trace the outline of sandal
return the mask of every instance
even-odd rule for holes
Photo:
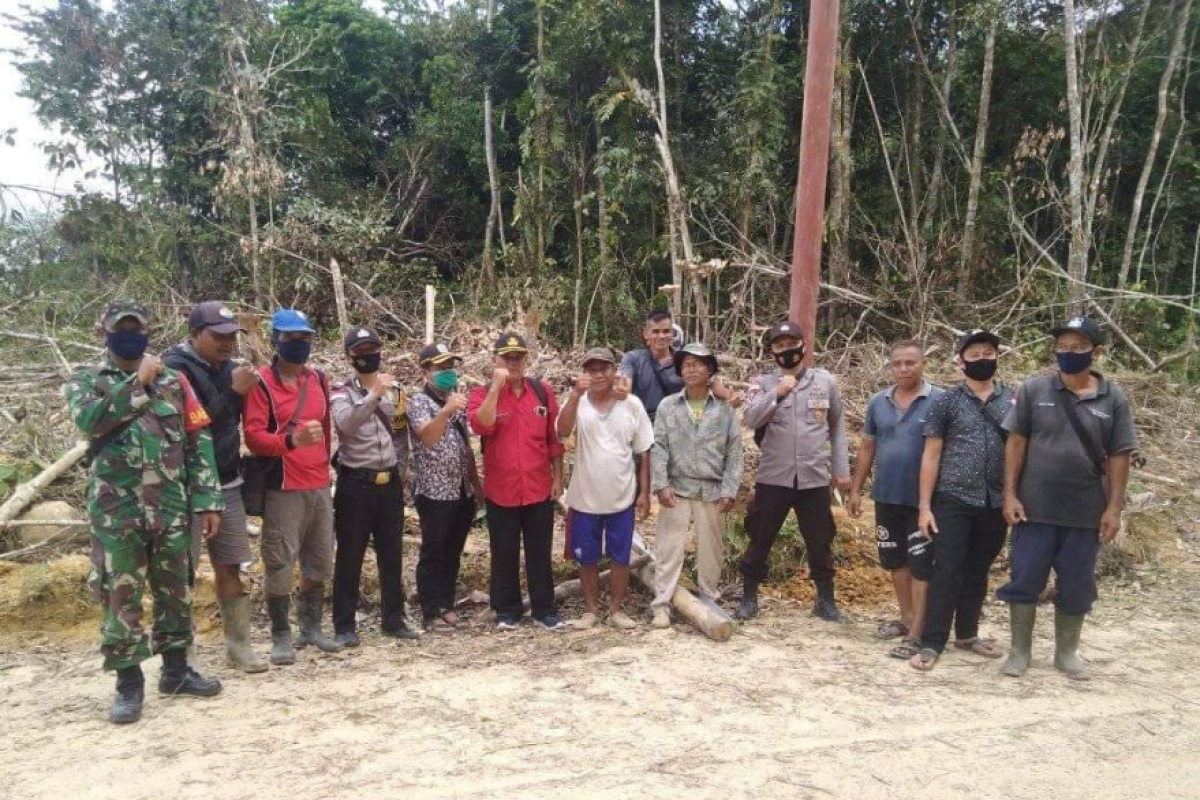
[[[457,628],[461,621],[457,613],[453,610],[446,610],[440,616],[440,618],[444,623],[452,628]]]
[[[911,658],[909,662],[912,667],[920,671],[928,671],[932,670],[940,657],[940,654],[935,650],[931,648],[924,648]]]
[[[966,650],[981,656],[992,659],[1003,657],[1004,652],[998,648],[993,640],[974,637],[974,638],[963,640],[955,640],[954,646],[959,649]]]
[[[424,621],[424,627],[426,631],[437,633],[449,633],[455,631],[455,626],[449,624],[441,617],[433,617]]]
[[[876,638],[883,640],[888,640],[900,637],[905,637],[909,632],[909,628],[900,620],[893,620],[885,623],[881,624],[874,634]]]
[[[899,659],[910,659],[914,656],[920,653],[921,649],[920,641],[916,639],[908,637],[904,637],[901,642],[889,651],[889,656]]]

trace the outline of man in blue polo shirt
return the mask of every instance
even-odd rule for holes
[[[861,490],[877,463],[871,494],[874,501],[878,551],[881,566],[890,572],[900,610],[900,619],[884,623],[875,634],[881,639],[904,638],[890,653],[896,658],[909,658],[919,652],[931,560],[931,548],[917,547],[910,554],[909,543],[924,544],[918,529],[919,474],[924,444],[923,430],[928,409],[941,390],[923,379],[924,355],[920,343],[911,339],[894,342],[890,350],[890,364],[894,384],[871,398],[866,411],[862,442],[857,455],[854,478],[848,502],[848,512],[856,519],[862,514]]]
[[[1054,666],[1072,679],[1087,679],[1086,668],[1077,653],[1083,621],[1097,596],[1095,565],[1101,542],[1112,542],[1119,532],[1132,456],[1138,444],[1129,404],[1121,389],[1091,367],[1105,344],[1102,329],[1091,319],[1076,316],[1051,332],[1055,339],[1058,371],[1026,380],[1003,424],[1008,431],[1004,481],[1004,514],[1014,527],[1010,555],[1011,580],[996,595],[1011,606],[1012,648],[1000,672],[1013,678],[1023,675],[1030,665],[1036,606],[1052,568],[1056,574]]]

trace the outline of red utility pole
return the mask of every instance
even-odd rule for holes
[[[833,79],[837,53],[840,0],[811,0],[807,49],[798,177],[796,192],[789,318],[800,324],[807,344],[806,363],[811,363],[816,324],[830,138]]]

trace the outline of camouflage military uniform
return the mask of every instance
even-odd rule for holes
[[[191,600],[188,579],[191,513],[224,509],[207,415],[183,375],[165,366],[149,387],[142,387],[135,374],[123,372],[106,353],[101,366],[80,371],[63,387],[72,419],[81,432],[94,441],[130,419],[134,420],[100,450],[92,464],[87,496],[92,533],[92,572],[89,582],[98,601],[104,605],[101,648],[106,670],[133,667],[152,655],[141,620],[143,589],[148,577],[154,599],[153,652],[185,651],[192,639]]]

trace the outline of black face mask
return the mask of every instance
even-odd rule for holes
[[[801,346],[772,354],[775,360],[783,369],[790,369],[800,364],[803,359],[806,350],[802,344]]]
[[[149,338],[147,334],[140,330],[133,331],[118,331],[106,333],[106,344],[108,348],[114,355],[123,360],[130,361],[141,358],[148,346]]]
[[[991,379],[995,374],[997,367],[997,359],[980,359],[975,361],[964,361],[963,371],[967,378],[978,381],[986,381]]]
[[[378,372],[381,364],[381,353],[371,353],[368,354],[351,357],[351,362],[357,373],[364,374],[372,374]]]

